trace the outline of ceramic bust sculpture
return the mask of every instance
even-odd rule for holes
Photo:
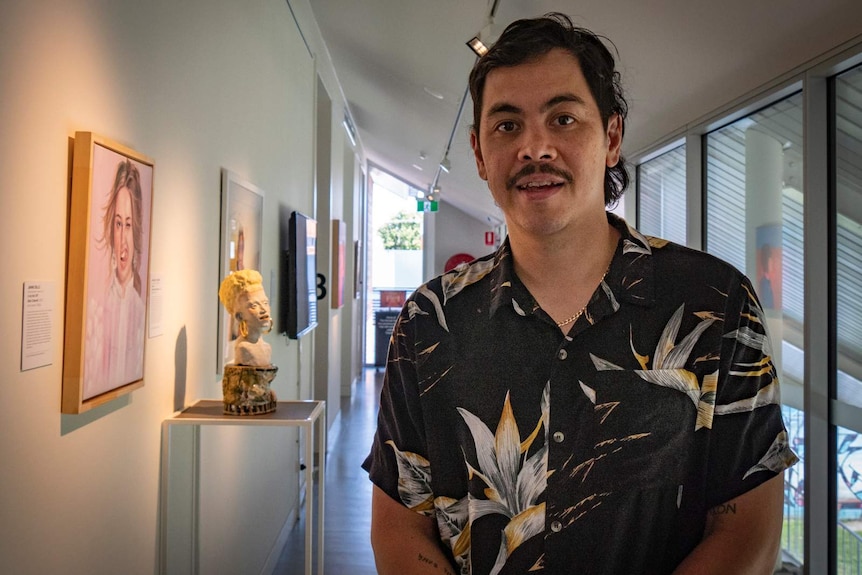
[[[225,366],[223,380],[224,410],[225,414],[244,415],[256,415],[274,411],[277,405],[275,393],[268,387],[278,369],[271,364],[271,347],[262,337],[272,329],[269,302],[264,290],[260,273],[254,270],[239,270],[227,276],[223,281],[219,290],[219,298],[238,327],[239,335],[234,343],[235,361]]]

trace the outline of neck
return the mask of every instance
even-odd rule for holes
[[[515,272],[542,308],[557,322],[565,322],[585,306],[607,271],[614,256],[620,233],[603,218],[573,231],[564,231],[551,237],[539,237],[527,234],[509,233]]]
[[[132,276],[130,275],[123,280],[118,276],[114,274],[115,279],[117,288],[121,296],[124,297],[126,296],[128,290],[132,284]]]
[[[606,270],[614,254],[619,237],[617,230],[603,217],[585,225],[579,225],[574,229],[567,229],[550,236],[541,236],[519,233],[520,230],[510,230],[509,234],[515,270],[519,277],[530,288],[531,284],[540,285],[557,281],[565,281],[568,285],[601,276]]]

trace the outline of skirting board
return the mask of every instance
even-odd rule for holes
[[[304,488],[303,493],[300,498],[300,503],[289,513],[269,554],[260,575],[273,575],[277,566],[279,560],[292,530],[298,525],[298,512],[304,500]]]

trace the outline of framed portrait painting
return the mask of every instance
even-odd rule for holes
[[[221,258],[219,282],[216,286],[216,291],[224,278],[237,270],[250,269],[260,271],[261,259],[263,204],[264,192],[228,169],[222,169],[221,194]],[[219,302],[219,341],[217,373],[222,373],[223,366],[234,361],[234,343],[239,335],[238,325]]]
[[[78,414],[144,386],[145,332],[148,290],[154,170],[154,161],[146,156],[92,132],[77,132],[74,139],[69,227],[69,243],[62,400],[62,413]]]

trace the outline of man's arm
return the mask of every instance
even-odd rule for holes
[[[378,575],[455,575],[456,571],[441,549],[436,523],[433,518],[421,515],[405,507],[392,499],[378,487],[374,485],[372,499],[371,539]]]
[[[710,510],[708,514],[704,536],[701,542],[674,572],[674,575],[703,575],[732,573],[736,575],[769,575],[773,573],[779,548],[783,517],[783,472],[752,490]]]

